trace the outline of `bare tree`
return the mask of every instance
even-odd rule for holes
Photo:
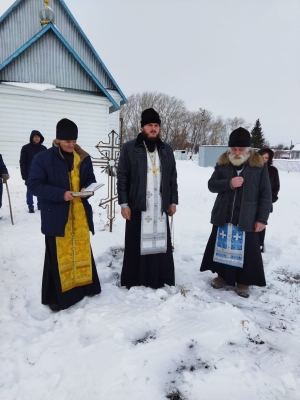
[[[152,92],[146,92],[141,94],[134,94],[128,97],[129,102],[121,108],[121,116],[123,119],[123,134],[124,140],[129,140],[136,136],[140,129],[140,122],[141,112],[145,109],[152,107],[159,113],[162,121],[161,128],[161,136],[164,141],[169,142],[173,135],[178,136],[178,128],[180,125],[180,121],[184,119],[187,110],[183,101],[162,93]]]
[[[160,114],[161,120],[161,135],[162,139],[171,145],[173,149],[180,149],[193,148],[196,153],[200,145],[227,145],[229,136],[232,131],[240,126],[250,129],[250,125],[242,118],[237,117],[224,119],[220,116],[214,117],[212,112],[205,110],[201,108],[197,111],[187,111],[184,101],[162,93],[152,92],[145,92],[141,94],[137,93],[128,97],[129,102],[121,108],[121,113],[123,132],[123,141],[127,141],[136,137],[140,130],[140,124],[141,112],[146,109],[152,107]]]

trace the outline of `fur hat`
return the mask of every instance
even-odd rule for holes
[[[160,125],[161,125],[161,122],[159,114],[152,108],[147,108],[149,109],[144,110],[141,115],[141,127],[143,127],[145,125],[152,123],[156,123]]]
[[[74,122],[70,120],[65,118],[66,119],[62,119],[57,123],[56,130],[56,139],[65,140],[77,140],[78,136],[78,130],[77,126]]]
[[[251,137],[249,131],[241,127],[239,127],[231,133],[229,138],[228,147],[250,147],[251,145]]]

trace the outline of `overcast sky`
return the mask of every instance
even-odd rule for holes
[[[162,92],[185,101],[187,108],[192,111],[203,108],[223,117],[244,117],[252,126],[259,117],[266,138],[272,144],[283,143],[289,145],[292,139],[294,144],[300,142],[300,0],[99,0],[65,0],[67,5],[126,96],[136,92],[151,91]],[[12,4],[13,0],[0,0],[0,16]]]

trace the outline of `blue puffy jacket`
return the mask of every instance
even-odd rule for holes
[[[63,199],[64,193],[70,190],[70,186],[67,163],[61,155],[58,147],[54,145],[53,147],[36,155],[33,159],[27,182],[28,189],[34,195],[42,199],[41,216],[41,227],[42,233],[48,236],[56,236],[63,237],[68,217],[70,202]],[[92,183],[96,182],[90,156],[77,145],[74,150],[78,153],[81,159],[80,168],[80,188],[86,187]],[[85,209],[90,231],[94,234],[94,230],[92,214],[92,208],[87,198],[81,198]]]

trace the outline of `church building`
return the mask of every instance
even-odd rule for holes
[[[13,4],[0,18],[0,152],[7,165],[18,165],[21,147],[28,142],[31,130],[39,130],[45,139],[44,143],[49,149],[55,136],[57,122],[63,118],[71,119],[77,124],[79,131],[78,143],[93,157],[98,157],[99,153],[95,147],[99,141],[107,141],[109,132],[113,129],[119,134],[119,112],[121,104],[128,103],[126,98],[76,20],[63,0],[16,0]]]

